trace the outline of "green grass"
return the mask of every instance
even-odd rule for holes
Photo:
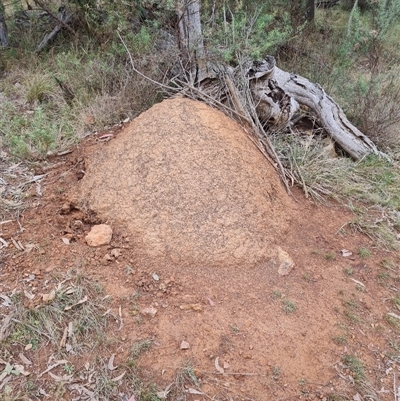
[[[362,247],[360,247],[357,252],[361,259],[362,258],[367,258],[371,256],[371,252],[368,248]]]
[[[343,269],[344,275],[345,273],[348,277],[349,276],[353,275],[354,272],[352,268],[348,267]]]
[[[297,308],[296,304],[292,301],[288,299],[284,299],[282,302],[283,306],[283,309],[285,313],[289,314],[294,313],[297,309]]]
[[[326,157],[324,150],[324,144],[317,138],[313,137],[307,142],[296,136],[274,135],[274,144],[281,161],[291,172],[307,194],[315,200],[327,204],[333,200],[338,201],[350,209],[355,217],[342,228],[342,232],[347,229],[362,232],[375,241],[378,246],[395,250],[398,245],[397,236],[400,225],[400,218],[398,212],[400,208],[400,170],[385,160],[376,156],[369,156],[357,162],[345,157]],[[332,257],[329,253],[328,260]]]
[[[343,357],[343,362],[348,368],[350,370],[355,381],[358,382],[365,380],[365,371],[363,365],[359,359],[356,356],[352,355],[347,355]]]

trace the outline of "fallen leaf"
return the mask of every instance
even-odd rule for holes
[[[7,330],[9,326],[11,319],[13,316],[12,312],[11,314],[6,316],[3,321],[0,327],[0,343],[6,336]]]
[[[18,372],[17,376],[19,373],[22,374],[24,376],[29,376],[30,374],[30,372],[26,371],[23,365],[14,365],[14,369]],[[17,373],[12,372],[15,374]]]
[[[219,361],[219,357],[216,357],[215,360],[215,367],[218,372],[222,374],[224,373],[224,370],[221,366],[220,368]]]
[[[49,375],[57,382],[68,382],[72,379],[73,375],[68,375],[60,376],[56,375],[49,371]]]
[[[28,350],[32,349],[33,345],[33,344],[30,343],[26,345],[24,349],[24,350],[28,351]]]
[[[188,392],[189,394],[204,395],[204,393],[196,389],[192,388],[189,388],[185,391]]]
[[[68,363],[68,361],[66,360],[57,360],[54,364],[50,366],[42,372],[37,376],[39,378],[43,376],[44,374],[49,372],[56,367],[60,365]]]
[[[0,294],[0,298],[1,298],[5,301],[0,305],[4,305],[2,306],[8,307],[12,305],[12,303],[11,299],[7,296],[6,295]]]
[[[159,277],[155,272],[154,274],[153,272],[152,277],[155,281],[159,281]]]
[[[366,285],[361,282],[355,279],[351,278],[349,279],[351,280],[357,284],[362,285],[360,286],[365,287],[365,286]]]
[[[24,294],[28,299],[33,300],[35,297],[35,295],[31,293],[30,293],[26,290],[24,290]]]
[[[23,364],[27,365],[31,365],[32,363],[24,354],[20,353],[19,352],[19,357]]]
[[[74,307],[84,303],[87,302],[88,298],[85,294],[85,297],[76,303],[72,305],[65,307],[64,310],[65,311],[72,309]]]
[[[123,372],[123,373],[116,377],[110,380],[114,381],[112,382],[117,382],[119,381],[123,378],[126,373],[126,371]]]
[[[161,391],[156,393],[157,397],[161,399],[166,399],[169,393],[173,383],[169,384],[165,389],[166,390]]]
[[[68,327],[65,327],[62,338],[60,342],[60,347],[63,348],[65,347],[68,335]]]
[[[110,371],[117,369],[118,368],[113,365],[113,364],[115,356],[115,354],[112,354],[110,358],[109,359],[107,366]]]

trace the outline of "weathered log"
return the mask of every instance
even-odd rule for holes
[[[71,13],[64,9],[60,9],[57,15],[57,16],[56,20],[59,22],[55,28],[48,34],[46,34],[38,46],[36,50],[37,53],[39,53],[46,47],[48,43],[52,41],[55,37],[61,30],[63,28],[67,26],[68,26],[68,24],[72,19],[72,13]]]
[[[262,62],[254,62],[248,72],[250,87],[257,107],[257,111],[260,115],[260,120],[265,122],[270,130],[277,130],[289,122],[299,105],[304,105],[310,108],[316,114],[320,123],[333,140],[356,161],[370,154],[380,155],[389,158],[384,153],[380,152],[372,141],[352,124],[349,121],[341,108],[324,90],[319,84],[315,84],[300,76],[286,72],[278,68],[273,57],[267,56]]]

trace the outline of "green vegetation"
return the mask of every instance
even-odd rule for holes
[[[365,373],[364,368],[361,362],[356,356],[352,355],[347,355],[343,357],[343,362],[348,368],[351,372],[353,377],[356,382],[359,382],[365,379]]]
[[[361,259],[362,258],[367,258],[371,256],[371,251],[369,249],[362,247],[358,249],[358,252],[357,252]]]
[[[335,253],[331,252],[327,252],[329,253],[325,254],[325,259],[329,261],[335,260],[336,258],[336,257]]]
[[[283,305],[283,309],[287,314],[292,313],[294,313],[297,309],[297,308],[296,304],[292,301],[288,299],[285,299],[282,301]]]
[[[348,277],[349,276],[353,275],[354,272],[352,268],[348,267],[347,267],[343,269],[344,275],[345,273]]]

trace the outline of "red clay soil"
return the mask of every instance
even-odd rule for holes
[[[206,396],[187,393],[187,400],[394,400],[393,383],[399,372],[399,330],[387,317],[388,312],[396,313],[394,298],[398,297],[399,254],[378,251],[367,237],[345,229],[354,216],[337,206],[329,208],[314,204],[294,188],[295,201],[284,192],[275,172],[237,125],[215,110],[188,100],[174,99],[157,105],[118,132],[94,135],[88,138],[72,154],[55,158],[45,170],[49,175],[41,183],[41,198],[32,191],[32,207],[19,219],[24,231],[16,223],[2,224],[2,238],[38,245],[31,253],[9,252],[1,263],[0,294],[28,287],[34,294],[47,293],[57,278],[71,268],[102,284],[112,299],[112,311],[117,317],[121,307],[124,324],[122,331],[113,331],[114,341],[107,349],[116,354],[115,365],[125,362],[131,344],[141,339],[152,338],[155,345],[138,360],[144,377],[164,388],[175,379],[177,370],[190,363]],[[89,248],[83,238],[94,223],[108,223],[114,231],[111,245],[99,248]],[[287,251],[295,262],[295,268],[286,276],[279,275],[273,251],[277,245]],[[365,368],[365,384],[356,386],[351,358],[359,360]],[[139,313],[149,307],[157,309],[155,316]],[[22,279],[29,274],[35,274],[34,285]],[[341,249],[351,250],[352,256],[342,257]],[[110,257],[114,248],[120,250],[119,258]],[[182,341],[189,343],[190,349],[180,349]],[[359,251],[362,247],[371,250],[371,256]],[[63,399],[70,400],[73,396],[66,393]],[[69,238],[70,244],[65,244],[61,238]]]

